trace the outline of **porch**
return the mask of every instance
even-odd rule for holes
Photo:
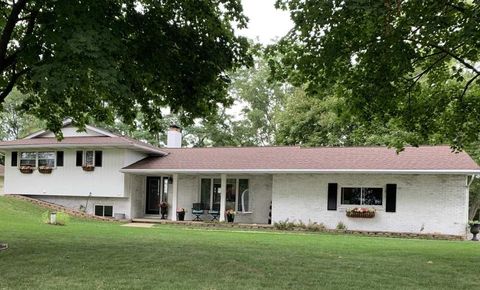
[[[271,223],[272,176],[268,174],[246,174],[170,173],[163,172],[155,173],[150,172],[146,173],[125,173],[126,188],[130,191],[131,205],[131,216],[133,220],[147,220],[160,223],[169,222],[178,222],[176,211],[180,209],[185,209],[185,223],[197,221],[206,222],[217,221],[222,222],[226,220],[225,211],[230,210],[235,211],[234,223],[239,224],[267,224]],[[163,202],[168,204],[167,212],[165,219],[161,219],[163,213],[159,205]]]

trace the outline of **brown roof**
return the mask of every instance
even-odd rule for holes
[[[480,168],[465,152],[455,153],[447,146],[424,146],[417,148],[409,147],[397,155],[396,150],[383,147],[322,147],[312,148],[290,147],[251,147],[163,149],[170,154],[162,157],[150,157],[124,168],[124,170],[154,170],[205,171],[228,170],[233,171],[237,170],[278,171],[284,170],[325,171],[333,170],[342,171],[376,171],[394,170],[405,171],[474,171],[480,172]]]
[[[66,137],[60,141],[53,137],[40,137],[28,139],[19,139],[17,140],[0,142],[0,149],[23,148],[37,147],[60,146],[70,145],[71,146],[114,146],[135,147],[153,153],[165,154],[164,151],[157,147],[137,140],[122,136],[117,136],[113,137],[107,136],[95,136],[89,137]]]
[[[1,165],[0,163],[0,176],[4,176],[4,165]]]

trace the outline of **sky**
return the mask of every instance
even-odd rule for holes
[[[241,35],[255,40],[258,37],[259,42],[263,44],[272,44],[274,40],[279,38],[286,34],[293,26],[293,24],[289,17],[289,13],[284,11],[275,9],[274,4],[277,0],[242,0],[245,15],[249,18],[248,28],[237,32]]]

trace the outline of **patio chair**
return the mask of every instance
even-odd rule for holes
[[[200,215],[201,216],[204,212],[204,208],[202,203],[193,203],[192,210],[192,214],[196,216],[195,217],[194,221],[201,221]]]
[[[211,208],[208,212],[212,217],[211,221],[218,220],[218,219],[220,215],[220,205],[219,203],[215,203],[214,205],[213,203],[212,210]]]

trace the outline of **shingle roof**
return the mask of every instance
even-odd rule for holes
[[[423,146],[418,148],[408,147],[398,155],[395,150],[384,147],[319,147],[313,148],[291,147],[248,147],[198,148],[164,149],[169,155],[161,157],[150,157],[124,168],[126,172],[130,170],[201,170],[205,171],[228,170],[255,170],[259,171],[303,170],[307,171],[350,170],[354,171],[359,170],[373,171],[392,170],[411,170],[428,171],[447,170],[480,171],[480,167],[465,152],[455,153],[447,146]]]
[[[4,176],[4,166],[0,164],[0,176]]]
[[[91,137],[66,137],[60,141],[53,137],[46,137],[27,139],[22,139],[0,142],[0,149],[22,148],[43,147],[53,146],[53,147],[70,145],[71,146],[116,146],[137,147],[138,149],[142,149],[151,153],[165,154],[165,151],[155,146],[133,139],[123,136],[117,136],[113,137],[107,136],[97,136]]]

